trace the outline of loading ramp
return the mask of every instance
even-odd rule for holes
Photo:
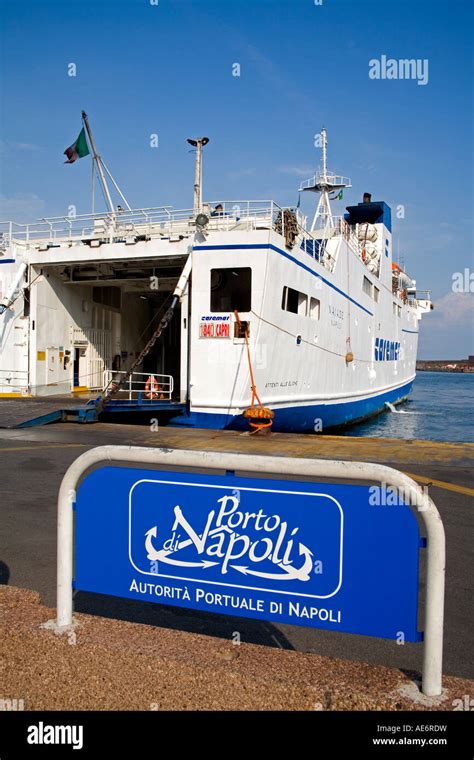
[[[187,409],[186,404],[170,400],[122,399],[115,399],[111,401],[101,410],[97,406],[95,399],[78,405],[78,400],[67,396],[55,396],[41,399],[20,398],[16,399],[1,399],[0,404],[0,429],[17,429],[40,426],[60,422],[92,423],[100,421],[107,421],[108,417],[114,416],[115,421],[124,414],[123,422],[128,422],[132,414],[146,414],[150,417],[164,415],[171,417],[185,415]]]
[[[66,395],[57,395],[39,398],[16,398],[0,400],[0,428],[7,429],[21,428],[52,423],[62,421],[68,415],[79,414],[79,410],[86,409],[88,404],[78,402],[77,398]]]

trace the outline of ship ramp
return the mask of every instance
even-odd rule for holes
[[[60,422],[93,423],[99,421],[130,422],[132,415],[141,415],[146,414],[150,417],[179,416],[186,412],[186,404],[170,400],[163,400],[159,399],[149,400],[138,397],[134,399],[115,399],[107,404],[103,409],[99,408],[95,399],[80,403],[77,399],[66,396],[52,396],[40,398],[16,398],[0,400],[0,429],[16,429],[40,426]]]

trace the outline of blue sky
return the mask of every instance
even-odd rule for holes
[[[472,204],[472,12],[469,0],[323,0],[320,6],[312,0],[160,0],[156,6],[148,0],[0,0],[2,15],[2,52],[0,217],[24,221],[66,213],[72,203],[80,214],[90,212],[90,159],[65,167],[63,151],[78,136],[82,108],[89,114],[99,151],[134,207],[170,204],[182,209],[192,206],[193,156],[185,142],[188,136],[209,135],[211,144],[205,149],[204,196],[211,199],[272,198],[282,204],[296,204],[299,182],[310,175],[321,159],[313,137],[324,124],[329,132],[329,167],[352,178],[353,185],[338,208],[358,200],[366,190],[394,207],[403,204],[405,219],[394,219],[394,235],[407,268],[422,288],[432,288],[436,310],[421,322],[420,358],[461,357],[473,352],[473,293],[452,293],[452,274],[473,267]],[[376,80],[369,78],[369,60],[382,57],[428,59],[428,84],[419,86],[415,80]],[[313,195],[303,197],[303,208],[311,214]],[[159,136],[159,148],[150,148],[150,134]],[[240,77],[231,76],[233,63],[240,63]],[[69,63],[76,64],[76,77],[67,76]]]

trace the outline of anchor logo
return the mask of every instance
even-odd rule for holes
[[[174,506],[174,521],[171,534],[158,549],[156,545],[159,534],[158,526],[152,526],[145,534],[145,546],[147,559],[185,568],[198,568],[205,570],[218,567],[224,576],[231,569],[245,575],[281,581],[309,581],[314,566],[313,553],[304,543],[294,540],[299,528],[290,529],[287,523],[278,515],[265,515],[262,509],[254,513],[239,511],[239,498],[227,495],[218,500],[219,508],[213,509],[208,513],[205,524],[199,532],[188,521],[179,505]],[[193,547],[199,559],[183,559],[182,552]],[[260,563],[265,563],[266,568],[261,570],[254,568]]]

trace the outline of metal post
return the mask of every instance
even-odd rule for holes
[[[68,626],[72,624],[73,601],[72,592],[73,570],[73,506],[76,498],[75,489],[78,479],[72,472],[70,478],[67,477],[70,471],[78,464],[78,459],[71,466],[62,481],[59,492],[58,503],[57,548],[57,623],[58,627]]]
[[[422,693],[427,696],[439,696],[442,690],[442,663],[445,577],[445,534],[441,518],[435,505],[427,493],[413,480],[403,473],[388,466],[371,463],[282,457],[226,453],[211,451],[196,451],[118,446],[100,446],[87,451],[75,460],[65,474],[59,491],[58,502],[57,593],[57,626],[62,627],[72,625],[73,533],[73,504],[79,480],[89,468],[102,462],[126,462],[130,463],[216,469],[282,475],[334,478],[367,482],[374,481],[398,488],[410,495],[410,507],[419,511],[427,530],[427,562],[425,608],[425,625],[422,682]]]
[[[422,692],[428,696],[436,696],[441,694],[442,686],[443,630],[445,585],[445,538],[444,527],[437,509],[433,503],[433,509],[429,520],[424,520],[427,532],[427,558],[425,608],[425,620],[424,643],[422,677]]]
[[[199,139],[197,143],[196,157],[195,170],[194,193],[194,210],[196,214],[200,212],[201,208],[202,200],[202,144]]]
[[[210,140],[206,137],[201,138],[193,139],[187,139],[188,143],[197,148],[196,149],[195,176],[194,185],[194,199],[193,210],[195,216],[202,210],[202,149]]]

